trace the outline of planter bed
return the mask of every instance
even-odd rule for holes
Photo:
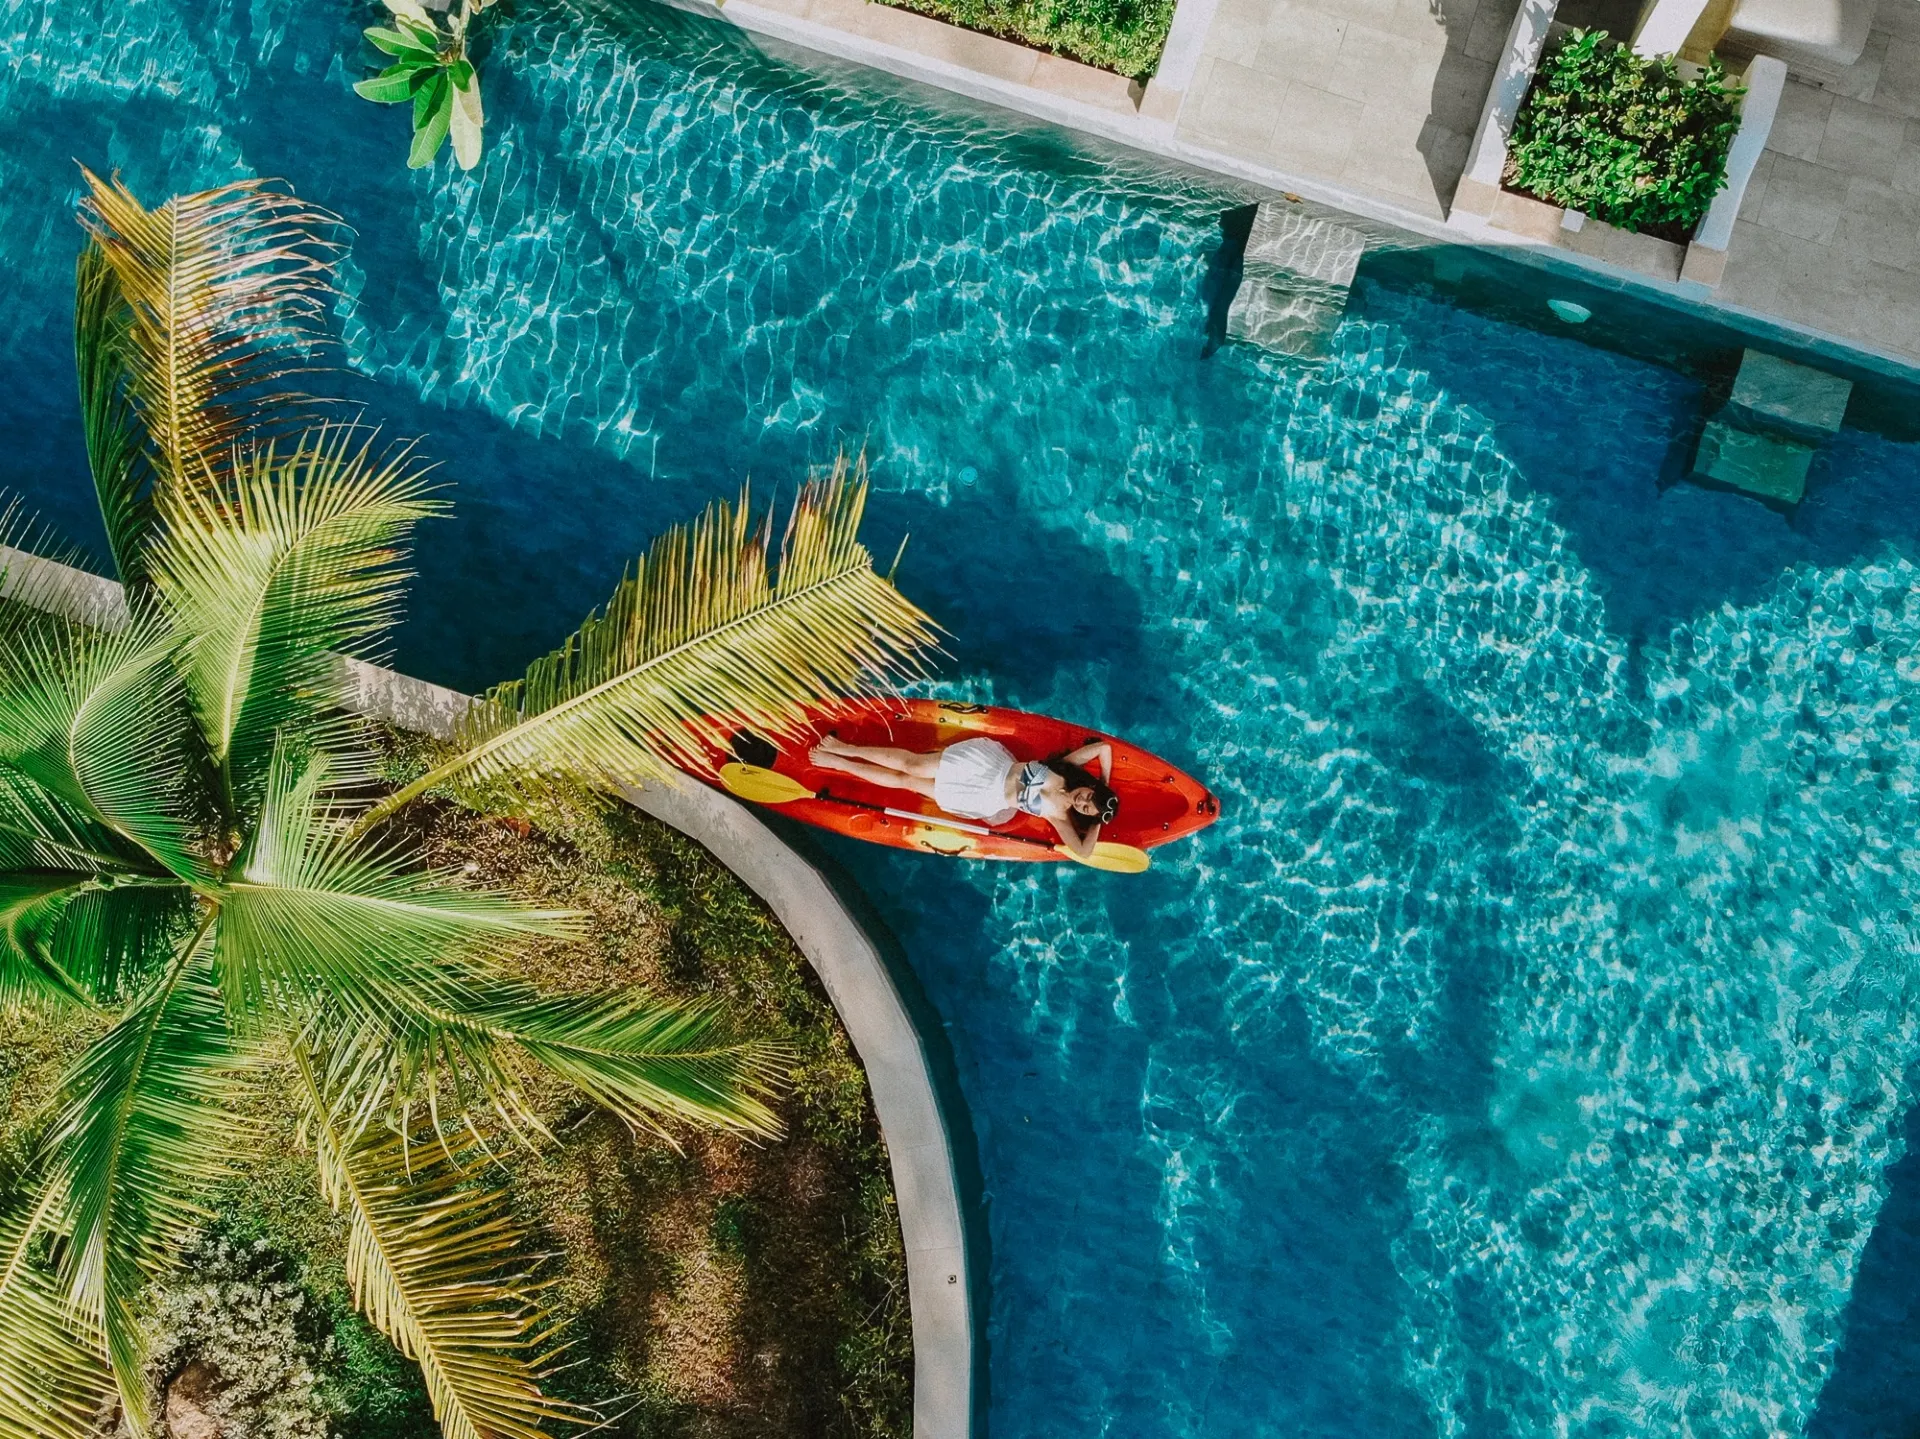
[[[1173,18],[1174,0],[882,0],[886,5],[926,15],[958,27],[1061,56],[1143,83],[1159,64]]]
[[[1509,143],[1543,57],[1572,33],[1554,21],[1554,0],[1528,0],[1515,19],[1494,89],[1490,94],[1453,209],[1457,224],[1486,226],[1660,280],[1711,289],[1723,275],[1734,222],[1778,107],[1786,72],[1777,60],[1757,57],[1736,81],[1745,91],[1736,101],[1738,122],[1724,161],[1724,183],[1695,225],[1653,224],[1637,231],[1614,225],[1536,194],[1516,181]]]

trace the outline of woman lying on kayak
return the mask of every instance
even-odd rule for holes
[[[901,789],[932,798],[947,814],[998,826],[1024,812],[1050,821],[1064,845],[1083,858],[1092,856],[1101,826],[1112,822],[1118,811],[1118,797],[1110,787],[1112,750],[1106,742],[1091,743],[1051,760],[1020,762],[997,740],[981,737],[962,740],[932,754],[887,747],[852,745],[828,734],[809,754],[816,767],[843,772],[879,786]],[[1083,767],[1090,763],[1098,763],[1098,777]]]

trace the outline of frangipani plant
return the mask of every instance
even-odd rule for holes
[[[513,975],[520,947],[577,940],[580,917],[536,909],[419,866],[385,822],[426,791],[482,790],[496,806],[552,785],[637,780],[698,758],[697,736],[747,727],[797,736],[807,700],[881,693],[914,668],[933,628],[875,569],[856,535],[865,485],[845,468],[803,489],[776,558],[769,530],[726,503],[655,544],[602,612],[526,675],[487,694],[426,778],[384,797],[340,657],[374,651],[397,617],[412,526],[442,509],[415,457],[349,424],[311,423],[313,405],[290,392],[321,348],[336,221],[284,192],[250,181],[145,209],[124,187],[89,176],[75,325],[88,452],[124,601],[83,606],[50,591],[0,608],[0,1003],[93,1014],[98,1032],[60,1081],[26,1161],[0,1194],[0,1436],[81,1439],[114,1404],[135,1434],[152,1430],[140,1307],[200,1223],[210,1191],[260,1144],[310,1147],[324,1197],[347,1220],[349,1281],[359,1310],[419,1365],[447,1439],[523,1439],[591,1415],[541,1392],[551,1350],[519,1234],[473,1155],[494,1135],[546,1141],[529,1083],[560,1081],[638,1128],[694,1124],[768,1136],[781,1056],[728,1032],[718,1014],[629,993],[549,995]],[[297,1097],[298,1134],[263,1133],[239,1100],[264,1075]]]
[[[479,162],[483,146],[484,115],[478,75],[466,52],[469,26],[474,15],[485,8],[492,0],[458,0],[438,18],[416,0],[383,0],[393,16],[393,25],[371,27],[363,31],[369,41],[393,60],[376,75],[355,83],[356,94],[379,103],[412,105],[412,139],[408,163],[413,169],[429,166],[449,136],[460,168],[470,170]]]

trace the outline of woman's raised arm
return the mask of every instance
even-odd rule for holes
[[[1093,741],[1074,750],[1063,757],[1066,762],[1084,767],[1090,761],[1097,760],[1101,779],[1107,782],[1111,782],[1112,748],[1110,743],[1103,741]]]
[[[1083,834],[1076,829],[1071,821],[1048,815],[1048,819],[1058,834],[1062,845],[1084,859],[1092,857],[1101,826],[1096,822]]]

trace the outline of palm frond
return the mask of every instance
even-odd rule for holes
[[[126,349],[129,392],[149,438],[155,472],[177,492],[225,472],[236,445],[264,441],[275,426],[301,428],[312,402],[282,384],[312,371],[327,342],[325,323],[340,221],[263,180],[249,180],[170,200],[148,210],[118,180],[104,181],[83,169],[89,192],[81,207],[81,220],[102,251],[128,306]]]
[[[271,448],[242,457],[231,482],[206,492],[184,492],[169,505],[166,536],[151,560],[156,587],[178,633],[187,637],[182,665],[187,691],[214,761],[237,789],[262,780],[275,735],[290,728],[308,732],[342,696],[338,652],[360,653],[395,621],[405,578],[402,544],[416,521],[440,508],[426,499],[421,471],[405,450],[376,457],[373,438],[350,425],[320,428],[302,437],[283,459]]]
[[[436,1135],[462,1126],[477,1134],[488,1113],[516,1139],[531,1146],[553,1137],[527,1097],[527,1080],[538,1069],[564,1080],[634,1129],[650,1131],[674,1142],[673,1124],[772,1138],[781,1135],[781,1123],[767,1102],[785,1079],[791,1057],[783,1046],[731,1034],[715,1006],[668,1003],[637,992],[605,996],[543,996],[529,986],[510,981],[495,985],[491,1003],[405,1027],[334,1027],[331,1055],[339,1076],[331,1088],[350,1096],[358,1119],[384,1113],[404,1129],[415,1112],[424,1108]]]
[[[97,243],[88,242],[78,262],[76,282],[75,343],[84,436],[101,515],[118,575],[125,584],[139,584],[144,577],[144,548],[150,536],[154,515],[150,467],[143,452],[142,430],[128,391],[129,328],[132,315],[105,252]]]
[[[166,872],[141,850],[112,829],[0,760],[0,868],[70,870],[101,874],[153,874]]]
[[[87,572],[85,554],[26,515],[18,499],[0,495],[0,596],[11,603],[0,605],[0,663],[4,663],[16,635],[42,633],[75,623],[93,627],[116,628],[125,622],[125,605],[120,586]]]
[[[729,1035],[718,1010],[710,1006],[672,1004],[635,994],[610,999],[590,995],[540,999],[485,1016],[485,1029],[498,1040],[511,1040],[539,1065],[576,1087],[631,1126],[665,1134],[664,1121],[677,1121],[771,1138],[781,1134],[780,1121],[765,1102],[784,1076],[786,1053],[778,1046]]]
[[[22,776],[92,826],[109,831],[174,875],[194,879],[206,868],[192,847],[199,820],[189,778],[193,761],[180,744],[185,708],[182,688],[171,662],[171,637],[155,615],[143,610],[120,632],[105,632],[72,627],[58,633],[27,636],[8,659],[8,683],[0,686],[0,766]],[[0,814],[31,804],[31,794],[15,785]]]
[[[499,1194],[483,1187],[432,1138],[410,1145],[399,1135],[376,1126],[357,1129],[342,1120],[334,1097],[325,1092],[310,1059],[299,1059],[308,1103],[307,1130],[313,1140],[323,1193],[349,1220],[347,1275],[356,1304],[368,1320],[420,1366],[444,1439],[541,1439],[543,1423],[588,1423],[595,1415],[540,1393],[546,1326],[530,1276],[518,1256],[523,1241]]]
[[[91,1439],[98,1434],[97,1420],[113,1385],[98,1328],[68,1305],[57,1275],[42,1253],[66,1196],[56,1183],[48,1183],[0,1213],[0,1439]]]
[[[237,860],[235,876],[217,890],[221,911],[217,948],[223,987],[236,1017],[331,1002],[403,1033],[490,1006],[520,991],[499,977],[498,961],[533,938],[575,938],[579,931],[573,915],[532,909],[500,894],[460,888],[447,873],[410,871],[396,852],[368,850],[347,840],[325,814],[326,758],[283,742],[270,761],[265,796],[253,835]]]
[[[62,1106],[46,1138],[45,1161],[68,1193],[64,1214],[71,1227],[66,1284],[71,1307],[99,1328],[125,1411],[138,1433],[147,1431],[149,1417],[138,1301],[143,1284],[169,1264],[188,1231],[205,1217],[199,1203],[209,1187],[229,1169],[246,1135],[231,1108],[233,1071],[243,1057],[227,1030],[219,995],[212,982],[203,925],[184,943],[174,964],[113,1026],[84,1052],[61,1084]]]
[[[770,530],[750,524],[748,501],[714,505],[694,524],[662,535],[600,611],[560,648],[534,664],[523,679],[497,687],[472,708],[455,736],[456,754],[370,809],[357,826],[364,832],[428,789],[444,784],[531,790],[553,775],[627,781],[710,767],[709,751],[741,726],[784,740],[805,732],[808,703],[885,694],[920,671],[921,658],[934,642],[936,626],[876,571],[857,534],[866,496],[864,463],[852,474],[843,458],[829,478],[807,484],[797,499],[775,569],[769,562]]]
[[[194,892],[182,883],[139,879],[129,882],[95,882],[79,890],[34,937],[43,945],[48,962],[79,985],[95,1005],[114,1005],[140,989],[159,971],[191,925]]]
[[[0,872],[0,1006],[11,1010],[25,1004],[91,1004],[92,988],[68,972],[53,952],[48,937],[74,902],[95,882],[87,875]]]

